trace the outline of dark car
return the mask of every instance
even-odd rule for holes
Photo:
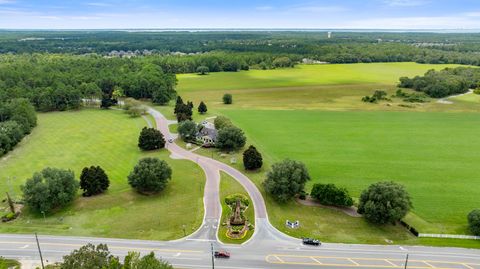
[[[303,240],[302,240],[304,245],[308,245],[319,246],[321,245],[321,242],[319,240],[310,238],[303,238]]]
[[[225,251],[215,251],[214,254],[215,258],[230,258],[230,253]]]

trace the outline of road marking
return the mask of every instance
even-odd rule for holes
[[[359,264],[350,258],[348,258],[348,260],[357,266],[361,265]]]
[[[386,260],[384,261],[392,265],[393,266],[398,266],[387,259],[383,259]]]
[[[322,264],[322,262],[321,262],[315,258],[314,257],[310,257],[312,260],[320,264]]]
[[[423,261],[423,263],[424,263],[432,268],[436,268],[436,267],[430,264],[426,261]]]
[[[406,249],[401,246],[398,248],[403,251],[407,251],[407,249]]]
[[[178,257],[182,254],[180,252],[174,255],[176,256],[173,257]]]
[[[216,240],[206,239],[185,239],[188,241],[193,241],[208,242],[216,242]]]
[[[403,268],[403,266],[393,263],[392,261],[398,262],[403,264],[404,259],[391,259],[369,258],[362,258],[334,256],[317,256],[313,255],[309,256],[305,255],[275,254],[271,254],[265,257],[266,263],[277,264],[300,265],[329,266],[334,267],[345,267],[368,268]],[[467,265],[467,263],[446,261],[416,260],[410,259],[409,262],[422,263],[426,266],[418,266],[410,265],[409,268],[414,269],[429,269],[433,268],[440,269],[458,269],[458,265],[467,267],[469,269],[475,269],[471,266],[480,266],[480,264],[474,264],[470,263]],[[456,267],[436,267],[431,263],[438,264],[448,264]],[[335,262],[326,263],[322,262],[322,259],[336,260],[339,262]],[[304,261],[288,261],[288,258],[306,259]],[[386,262],[390,265],[381,265],[374,263],[378,261]],[[351,262],[351,264],[344,264],[345,260]],[[276,260],[272,260],[273,256]],[[362,260],[362,263],[357,262]],[[369,260],[371,264],[368,263]]]
[[[29,245],[27,244],[22,247],[19,248],[21,249],[25,249],[29,247]]]

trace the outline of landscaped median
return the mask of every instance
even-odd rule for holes
[[[221,171],[220,193],[220,197],[222,208],[222,215],[218,232],[218,237],[222,243],[236,244],[240,244],[250,239],[254,232],[255,222],[254,209],[252,201],[245,190],[237,181],[227,174]],[[239,196],[248,199],[247,205],[242,202],[241,206],[246,208],[241,209],[241,217],[247,222],[243,225],[237,225],[237,227],[245,228],[245,232],[241,232],[244,230],[239,228],[238,233],[234,231],[236,228],[231,228],[229,233],[228,224],[229,220],[234,214],[236,197]],[[231,206],[226,203],[226,198],[232,200]]]

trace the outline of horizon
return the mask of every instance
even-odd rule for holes
[[[369,0],[361,2],[350,0],[333,3],[323,0],[276,1],[266,0],[257,1],[227,2],[216,0],[208,0],[201,3],[189,0],[171,1],[134,0],[84,0],[69,2],[54,0],[40,0],[35,2],[26,0],[0,0],[0,29],[35,30],[122,29],[264,29],[342,29],[363,30],[367,29],[390,30],[465,30],[480,29],[480,3],[472,0],[461,0],[454,3],[444,0]]]

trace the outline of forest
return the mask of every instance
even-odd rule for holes
[[[280,56],[287,56],[293,60],[305,58],[333,63],[386,62],[395,62],[412,61],[420,63],[451,63],[480,65],[480,33],[425,33],[365,32],[332,32],[332,38],[327,38],[327,31],[186,31],[166,31],[162,32],[148,31],[10,31],[2,30],[0,34],[0,53],[54,53],[116,55],[121,55],[114,52],[129,52],[135,56],[156,54],[162,56],[192,54],[187,58],[193,59],[202,58],[201,54],[215,52],[223,54],[224,61],[236,62],[231,58],[241,58],[240,64],[244,67],[260,63],[260,67],[269,68],[274,59]],[[172,70],[163,70],[167,72],[171,71],[178,73],[195,71],[189,66],[184,68],[175,65]],[[176,61],[178,57],[168,58],[164,62]],[[213,72],[221,69],[210,66]]]
[[[424,93],[434,98],[442,98],[451,95],[466,93],[470,89],[477,89],[480,82],[480,69],[474,68],[459,67],[457,68],[448,68],[440,71],[430,70],[423,76],[417,76],[413,78],[404,77],[400,78],[400,82],[398,86],[402,88],[410,88]]]

